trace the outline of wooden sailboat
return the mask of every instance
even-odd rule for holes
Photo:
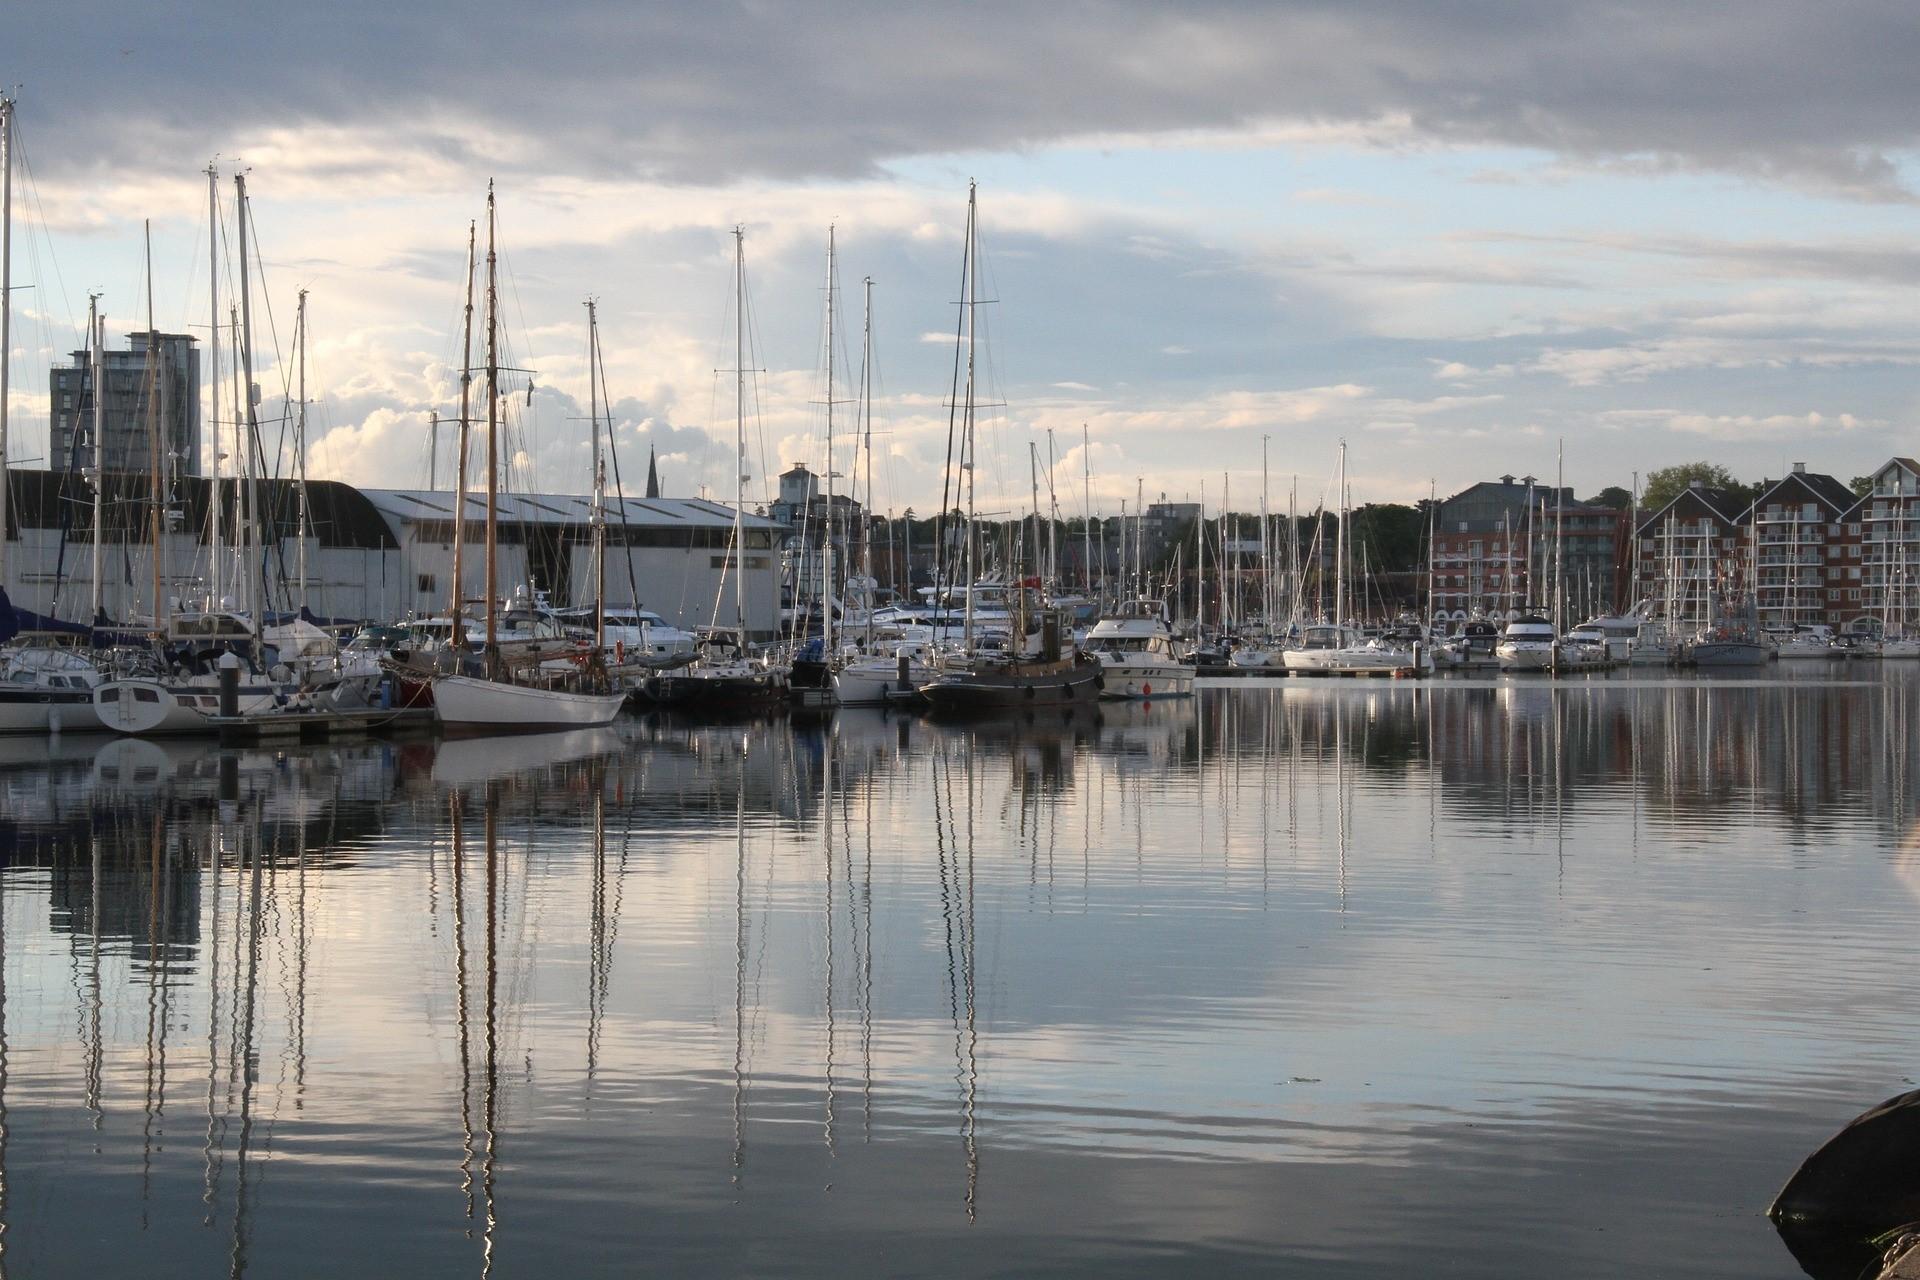
[[[451,730],[498,732],[605,725],[612,721],[625,703],[625,693],[610,689],[599,651],[589,651],[579,673],[566,683],[532,682],[537,670],[520,681],[499,650],[497,561],[499,454],[499,384],[495,199],[490,185],[487,202],[488,234],[486,312],[488,453],[485,561],[486,644],[482,674],[475,675],[453,672],[434,676],[432,686],[436,718]],[[596,558],[603,555],[604,522],[596,511],[594,530]]]
[[[1102,667],[1096,658],[1075,651],[1069,617],[1063,611],[1047,608],[1040,598],[1037,575],[1012,587],[1012,630],[1004,647],[989,647],[975,631],[977,567],[975,563],[975,434],[978,280],[977,188],[969,184],[962,309],[964,333],[957,346],[956,379],[962,359],[965,371],[961,421],[959,473],[966,487],[966,580],[968,584],[962,650],[943,656],[933,679],[920,688],[936,711],[981,711],[1090,702],[1098,698]]]

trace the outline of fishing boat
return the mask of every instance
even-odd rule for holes
[[[612,688],[604,667],[601,636],[578,652],[574,671],[552,671],[548,664],[514,667],[501,655],[498,576],[499,394],[497,259],[495,244],[495,196],[490,184],[487,199],[486,377],[488,440],[485,540],[485,647],[478,672],[459,669],[432,676],[433,703],[437,720],[451,731],[496,732],[589,727],[609,724],[625,704],[626,692]],[[589,302],[589,383],[594,389],[591,407],[594,461],[593,547],[598,585],[596,600],[604,600],[605,531],[604,468],[597,397],[599,363],[596,312]],[[460,580],[457,571],[453,587],[453,640],[456,653],[463,645]],[[462,374],[461,455],[464,468],[469,377]],[[467,325],[470,344],[474,252],[470,230]],[[464,509],[464,469],[460,481]],[[601,625],[596,604],[596,630]]]
[[[1773,646],[1768,643],[1760,629],[1755,604],[1743,593],[1731,592],[1720,597],[1712,621],[1686,645],[1686,660],[1700,667],[1751,667],[1764,665],[1775,657]]]

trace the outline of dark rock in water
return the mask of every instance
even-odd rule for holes
[[[1854,1119],[1802,1164],[1768,1210],[1788,1247],[1809,1275],[1823,1278],[1871,1275],[1892,1234],[1920,1222],[1920,1089],[1894,1097]]]

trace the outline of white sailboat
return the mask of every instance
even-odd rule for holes
[[[488,191],[487,332],[488,449],[485,567],[486,642],[484,674],[449,673],[434,676],[432,686],[436,718],[450,730],[488,732],[587,727],[610,724],[625,703],[625,693],[606,691],[599,650],[588,653],[580,683],[590,683],[597,672],[602,688],[566,687],[559,683],[517,682],[499,652],[497,548],[498,537],[499,385],[495,200],[491,184]],[[596,406],[594,549],[597,562],[604,559],[604,469],[600,461]],[[590,310],[590,352],[597,352],[597,333]],[[589,379],[596,379],[596,356],[590,358]]]

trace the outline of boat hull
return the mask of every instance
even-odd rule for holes
[[[1501,671],[1543,671],[1553,668],[1556,655],[1554,647],[1551,643],[1513,645],[1504,643],[1495,650]]]
[[[936,712],[962,714],[1090,703],[1098,699],[1101,667],[1092,661],[1064,661],[1055,663],[1026,663],[948,672],[922,686],[920,691]]]
[[[646,691],[653,701],[667,708],[690,711],[732,711],[768,708],[783,705],[788,699],[788,682],[779,672],[760,672],[716,675],[680,674],[657,677],[647,682]]]
[[[1194,671],[1177,663],[1164,662],[1109,661],[1103,658],[1100,697],[1109,700],[1131,700],[1188,696],[1193,690]]]
[[[93,732],[102,729],[100,718],[94,707],[91,689],[58,689],[28,686],[11,688],[0,686],[0,734],[43,734],[51,732]]]
[[[538,688],[452,675],[436,678],[433,683],[435,717],[450,730],[527,731],[602,726],[611,723],[625,703],[625,693],[593,694]]]
[[[93,689],[93,701],[101,729],[132,736],[171,736],[215,733],[212,717],[219,715],[220,697],[217,683],[179,683],[142,678],[107,680]],[[237,709],[242,716],[257,714],[278,705],[277,691],[267,685],[241,685]]]
[[[905,681],[901,679],[898,661],[894,659],[874,659],[853,662],[836,672],[832,680],[840,705],[882,705],[916,696],[920,687],[934,679],[934,672],[921,662],[908,663]]]
[[[1764,665],[1772,658],[1772,652],[1766,645],[1745,641],[1704,641],[1694,644],[1689,651],[1689,657],[1694,665],[1704,667],[1755,667]]]

